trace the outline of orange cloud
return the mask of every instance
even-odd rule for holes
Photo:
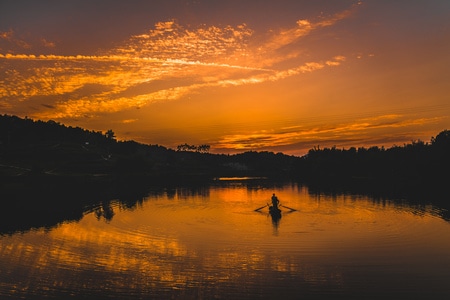
[[[336,143],[336,138],[340,140],[340,145],[332,144],[321,145],[327,147],[335,146],[342,147],[346,146],[349,140],[353,144],[355,139],[370,139],[374,131],[382,129],[404,128],[414,126],[422,126],[428,124],[432,124],[441,121],[443,117],[432,117],[426,118],[413,115],[388,114],[354,120],[351,122],[344,122],[326,125],[314,126],[316,125],[299,125],[285,126],[277,129],[253,131],[223,136],[214,147],[221,149],[226,149],[253,150],[258,149],[263,150],[290,145],[303,144],[308,145],[303,149],[296,149],[304,154],[309,149],[312,142]]]
[[[295,49],[284,53],[278,51],[324,26],[330,26],[342,19],[349,16],[351,12],[344,12],[319,21],[299,20],[293,27],[271,32],[263,41],[255,37],[254,31],[245,24],[236,26],[185,28],[173,20],[155,23],[154,28],[142,34],[133,36],[121,46],[101,55],[77,55],[65,56],[57,55],[17,54],[8,53],[0,54],[0,59],[9,60],[13,62],[30,61],[32,67],[9,69],[0,92],[2,98],[11,97],[22,103],[39,96],[44,99],[53,97],[53,104],[43,106],[32,116],[43,119],[55,119],[70,118],[117,112],[158,102],[177,100],[206,88],[252,85],[282,80],[286,78],[316,71],[328,67],[336,67],[345,61],[345,57],[339,55],[327,60],[305,62],[299,59],[293,67],[276,68],[274,64],[294,59],[299,56],[299,50]],[[5,38],[11,37],[12,33],[2,33]],[[43,40],[50,48],[55,45]]]

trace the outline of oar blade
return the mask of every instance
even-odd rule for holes
[[[279,205],[281,206],[291,210],[292,211],[296,211],[298,210],[290,207],[288,207],[284,205]]]
[[[254,211],[258,211],[266,207],[267,205],[267,204],[263,206],[254,210]]]

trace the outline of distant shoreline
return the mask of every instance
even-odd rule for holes
[[[339,149],[335,147],[311,149],[307,155],[300,157],[264,151],[260,152],[251,151],[230,155],[208,153],[209,145],[196,146],[185,144],[181,145],[177,151],[158,145],[146,145],[131,141],[116,141],[112,129],[104,133],[70,127],[51,121],[38,121],[0,114],[0,186],[27,184],[43,184],[52,185],[51,181],[65,183],[71,181],[75,184],[91,184],[123,181],[152,182],[156,184],[202,182],[208,183],[217,178],[266,178],[270,180],[302,182],[309,185],[338,190],[352,189],[391,192],[395,194],[421,193],[427,191],[440,194],[450,179],[450,131],[446,130],[431,138],[431,143],[416,141],[400,146],[395,146],[387,149],[380,147]]]

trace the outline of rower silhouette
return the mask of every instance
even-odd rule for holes
[[[276,195],[275,196],[275,192],[272,196],[271,201],[272,199],[272,205],[274,209],[278,209],[279,201]]]

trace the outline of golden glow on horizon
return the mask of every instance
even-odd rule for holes
[[[194,27],[183,25],[175,19],[156,22],[153,29],[132,36],[112,49],[91,55],[32,54],[26,42],[21,42],[12,29],[0,33],[0,39],[28,51],[21,53],[0,47],[0,70],[5,74],[0,79],[0,109],[10,114],[46,120],[53,119],[69,125],[75,124],[89,129],[104,130],[112,128],[120,139],[135,139],[142,142],[172,147],[185,142],[210,144],[213,152],[231,152],[243,150],[272,150],[303,155],[310,146],[328,140],[331,145],[344,146],[357,146],[390,142],[400,143],[418,138],[429,138],[439,132],[445,124],[449,124],[448,111],[450,106],[440,86],[430,95],[433,85],[425,86],[410,83],[428,74],[433,65],[418,65],[414,74],[408,71],[410,66],[398,70],[395,79],[403,88],[390,87],[389,78],[394,78],[393,73],[364,71],[361,65],[377,68],[375,61],[385,58],[375,48],[365,49],[357,40],[338,42],[348,36],[343,34],[342,24],[359,20],[361,13],[366,13],[364,2],[360,1],[340,11],[311,18],[299,18],[289,27],[274,27],[264,33],[244,23],[236,25],[201,25]],[[57,50],[58,44],[44,38],[39,41],[46,49]],[[342,120],[332,120],[328,111],[343,116]],[[386,117],[394,111],[400,112],[388,122]],[[318,119],[308,123],[309,115],[316,115]],[[344,79],[346,89],[342,91],[341,84]],[[421,135],[413,136],[420,129]],[[403,128],[403,132],[391,130]],[[388,107],[380,112],[379,107]],[[113,124],[122,124],[118,129]],[[185,106],[177,102],[188,102]]]

